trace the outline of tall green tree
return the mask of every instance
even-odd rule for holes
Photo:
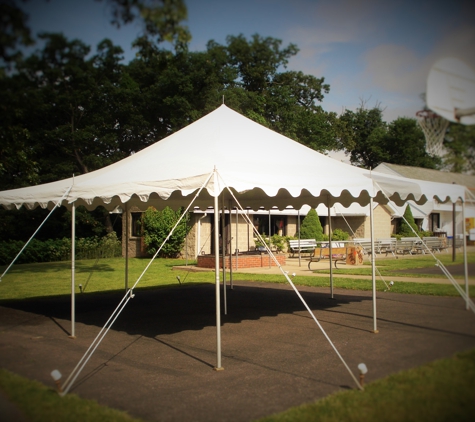
[[[388,130],[386,135],[383,140],[385,155],[387,162],[395,164],[436,169],[441,165],[441,160],[437,157],[429,155],[426,151],[424,134],[414,118],[399,117],[388,125]]]
[[[468,126],[460,124],[451,123],[446,134],[444,142],[444,146],[446,149],[446,153],[443,158],[443,163],[446,170],[457,173],[462,173],[475,174],[475,126]]]
[[[323,229],[318,215],[315,209],[311,208],[303,220],[300,229],[300,239],[314,239],[317,241],[323,241]]]
[[[383,161],[387,161],[389,157],[384,148],[384,139],[387,134],[387,126],[382,117],[382,109],[378,106],[368,110],[363,102],[356,111],[346,110],[340,117],[339,134],[341,145],[344,145],[346,150],[350,152],[350,159],[351,163],[363,168],[374,168]]]
[[[410,205],[407,205],[400,224],[399,232],[398,234],[405,237],[414,237],[419,234],[419,230],[415,222]]]

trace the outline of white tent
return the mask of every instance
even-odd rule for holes
[[[181,206],[189,201],[186,196],[198,190],[216,169],[220,177],[219,186],[212,178],[194,204],[203,208],[212,205],[212,197],[221,193],[226,186],[232,189],[242,206],[257,209],[262,206],[275,206],[282,210],[287,206],[298,208],[305,204],[313,206],[323,203],[330,206],[337,202],[346,207],[355,202],[365,206],[372,196],[376,202],[387,203],[386,195],[398,205],[409,199],[422,203],[435,196],[441,202],[454,201],[463,196],[463,188],[449,184],[431,183],[377,173],[345,164],[317,152],[262,126],[223,105],[214,111],[172,135],[139,152],[116,163],[96,171],[72,178],[42,185],[0,192],[0,204],[7,208],[24,206],[31,208],[38,206],[51,208],[59,201],[64,205],[85,205],[89,210],[101,205],[110,210],[123,203],[142,207]]]
[[[101,205],[111,210],[119,205],[134,206],[144,209],[152,205],[157,208],[186,206],[192,203],[202,209],[214,206],[215,227],[218,227],[218,198],[237,201],[233,205],[252,209],[277,207],[282,210],[289,206],[299,209],[306,204],[314,207],[323,202],[328,208],[338,202],[346,207],[355,202],[364,205],[370,204],[371,214],[373,200],[379,203],[386,203],[390,200],[400,205],[409,199],[421,204],[435,197],[439,202],[454,201],[464,197],[465,187],[451,184],[434,183],[387,175],[354,167],[325,156],[250,120],[223,105],[214,111],[172,135],[121,161],[91,173],[60,181],[37,186],[0,192],[0,204],[6,208],[21,207],[34,208],[38,206],[49,209],[62,204],[73,209],[84,204],[89,210]],[[216,260],[217,369],[221,369],[220,329],[219,264]],[[287,275],[286,277],[317,324],[323,330]],[[214,231],[215,256],[219,255],[218,229]],[[129,295],[117,308],[123,307],[133,295]],[[373,291],[375,298],[375,284],[373,275]],[[71,292],[74,296],[74,279]],[[375,317],[375,300],[372,302]]]

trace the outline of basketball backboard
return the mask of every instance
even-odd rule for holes
[[[468,125],[475,125],[475,71],[469,66],[461,60],[450,57],[439,59],[432,67],[428,76],[426,98],[428,108],[439,115],[452,122],[456,122]]]

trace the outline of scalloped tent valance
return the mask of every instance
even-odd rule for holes
[[[355,202],[364,205],[368,204],[371,197],[377,202],[386,203],[389,199],[399,205],[410,199],[418,203],[435,198],[440,202],[455,201],[464,197],[464,186],[427,182],[368,171],[340,162],[308,148],[257,123],[223,105],[214,111],[179,131],[133,155],[102,169],[73,178],[36,186],[0,192],[0,205],[9,208],[25,206],[31,209],[36,207],[51,208],[60,200],[62,205],[69,206],[73,203],[92,209],[100,205],[110,210],[125,203],[144,209],[151,205],[161,209],[167,205],[173,208],[188,205],[196,192],[210,179],[193,205],[204,209],[212,205],[214,197],[229,187],[242,206],[254,209],[276,207],[283,210],[290,205],[297,209],[304,205],[315,207],[321,203],[331,206],[338,202],[346,207]],[[216,179],[209,176],[215,171],[220,176]]]

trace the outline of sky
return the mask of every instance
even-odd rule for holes
[[[295,43],[301,51],[289,61],[288,69],[301,71],[319,78],[323,76],[330,87],[321,104],[324,110],[340,114],[346,109],[355,110],[363,103],[368,109],[379,105],[383,110],[384,120],[388,123],[400,117],[415,117],[415,112],[425,107],[421,96],[426,90],[426,80],[431,67],[439,58],[455,56],[475,68],[475,0],[391,0],[185,0],[188,10],[187,25],[193,37],[190,46],[190,51],[203,51],[210,39],[224,45],[227,36],[242,34],[248,38],[256,33],[263,37],[272,37],[282,40],[282,46]],[[116,29],[110,24],[111,13],[106,1],[84,0],[30,0],[20,6],[29,14],[29,24],[34,34],[42,31],[61,32],[70,39],[77,38],[94,48],[103,38],[109,38],[124,49],[124,63],[132,59],[135,53],[131,48],[132,43],[141,33],[140,25],[135,23]]]

